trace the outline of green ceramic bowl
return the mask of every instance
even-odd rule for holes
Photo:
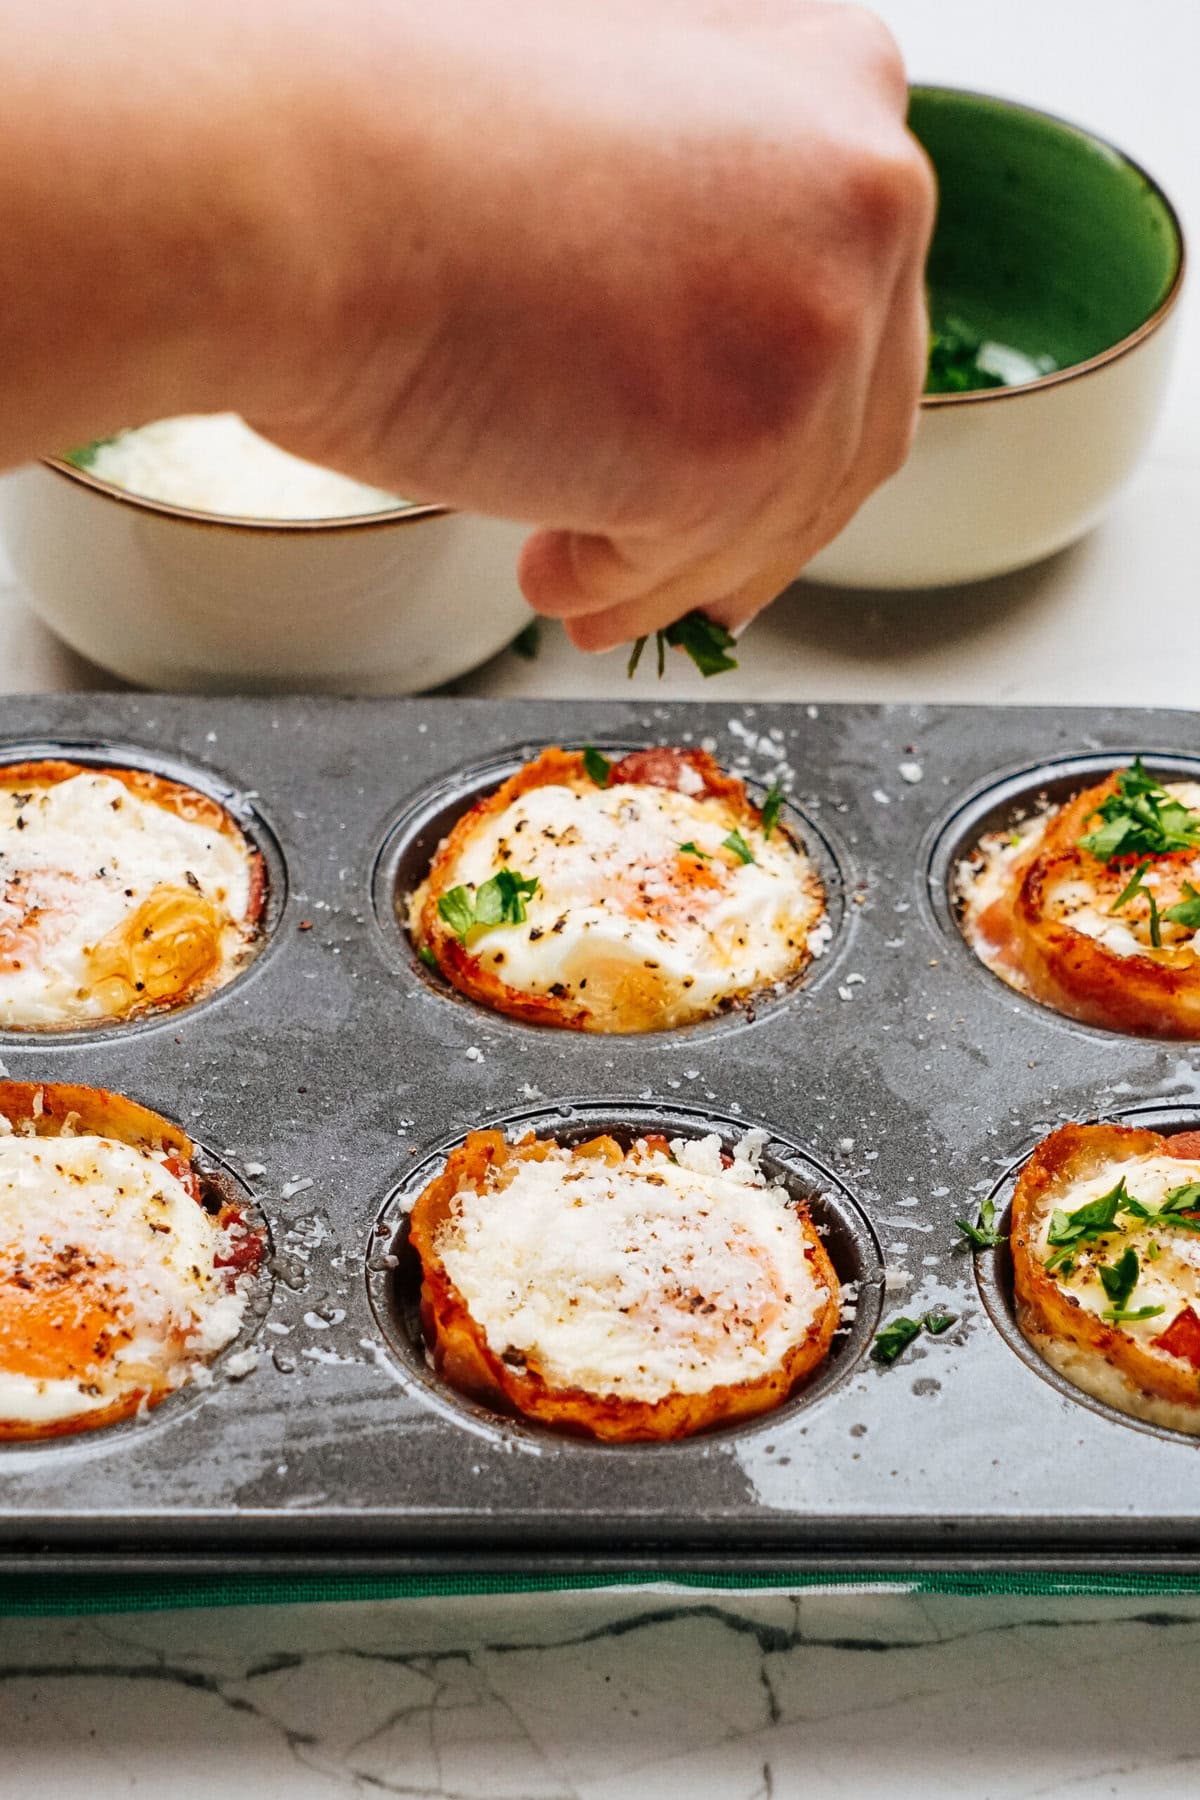
[[[1139,459],[1161,407],[1185,258],[1179,219],[1160,187],[1132,159],[1078,127],[1012,102],[957,90],[921,87],[912,91],[909,122],[931,158],[940,184],[938,218],[927,270],[932,324],[966,339],[968,379],[961,391],[926,393],[910,461],[806,572],[816,579],[866,586],[925,586],[971,580],[1025,564],[1066,545],[1093,524]],[[1007,385],[982,385],[973,376],[977,362],[983,383],[1004,375]]]

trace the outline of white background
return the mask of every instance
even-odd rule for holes
[[[0,1794],[32,1800],[126,1795],[312,1797],[370,1794],[671,1800],[676,1796],[1016,1797],[1193,1796],[1200,1781],[1200,1732],[1193,1698],[1200,1675],[1200,1602],[932,1600],[890,1594],[713,1604],[662,1596],[394,1603],[387,1606],[248,1610],[83,1622],[0,1621]],[[888,599],[799,587],[751,632],[721,696],[1196,704],[1200,530],[1200,340],[1189,295],[1170,402],[1151,457],[1107,521],[1088,541],[1040,568],[975,589]],[[1180,205],[1186,228],[1200,220],[1200,9],[1195,0],[879,0],[919,80],[944,80],[1026,99],[1100,130],[1147,165]],[[38,628],[0,566],[0,692],[104,684]],[[463,685],[480,694],[624,692],[623,657],[584,660],[551,633],[536,664],[506,655]],[[676,658],[666,692],[695,692],[698,678]]]

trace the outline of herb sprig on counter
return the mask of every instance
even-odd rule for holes
[[[974,1250],[992,1249],[1004,1241],[1004,1232],[996,1227],[996,1207],[993,1199],[987,1198],[981,1204],[979,1221],[977,1225],[961,1219],[955,1220],[956,1226]]]
[[[870,1352],[870,1359],[886,1367],[891,1366],[923,1331],[931,1335],[940,1336],[957,1322],[957,1315],[931,1310],[915,1319],[905,1316],[895,1318],[877,1334]]]
[[[737,668],[737,660],[727,653],[737,642],[732,633],[724,626],[707,618],[702,611],[694,610],[656,634],[658,679],[665,674],[665,651],[667,647],[683,649],[705,678]],[[626,672],[631,679],[635,673],[648,639],[644,635],[634,642]]]
[[[538,891],[538,878],[526,878],[510,869],[502,869],[478,887],[473,897],[467,886],[456,886],[438,899],[438,912],[464,947],[471,931],[476,928],[525,922],[527,915],[525,901]]]
[[[1116,776],[1116,791],[1105,798],[1092,816],[1102,819],[1102,825],[1078,839],[1079,847],[1107,863],[1130,856],[1154,858],[1179,850],[1200,849],[1200,814],[1191,811],[1149,774],[1139,758]],[[1117,904],[1132,896],[1144,872],[1143,868]]]

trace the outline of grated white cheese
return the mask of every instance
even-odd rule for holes
[[[672,1392],[695,1393],[759,1377],[778,1366],[791,1346],[802,1340],[828,1293],[812,1274],[803,1233],[785,1190],[767,1183],[758,1166],[765,1134],[748,1132],[728,1169],[722,1165],[720,1138],[672,1141],[671,1156],[640,1143],[615,1167],[555,1145],[543,1161],[521,1160],[490,1180],[483,1193],[461,1189],[436,1243],[446,1269],[496,1355],[532,1361],[551,1384],[652,1402]]]

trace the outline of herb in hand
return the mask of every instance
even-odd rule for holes
[[[709,677],[737,667],[737,661],[727,654],[737,641],[727,628],[707,618],[702,611],[694,610],[670,626],[656,633],[658,677],[662,678],[665,672],[665,651],[667,647],[684,649],[704,677]],[[631,679],[639,664],[647,639],[644,635],[634,643],[628,663],[627,674]]]
[[[995,1202],[989,1198],[981,1204],[979,1224],[975,1225],[960,1219],[955,1221],[956,1226],[975,1250],[993,1248],[1004,1241],[1004,1232],[996,1228],[995,1222],[996,1214]]]

